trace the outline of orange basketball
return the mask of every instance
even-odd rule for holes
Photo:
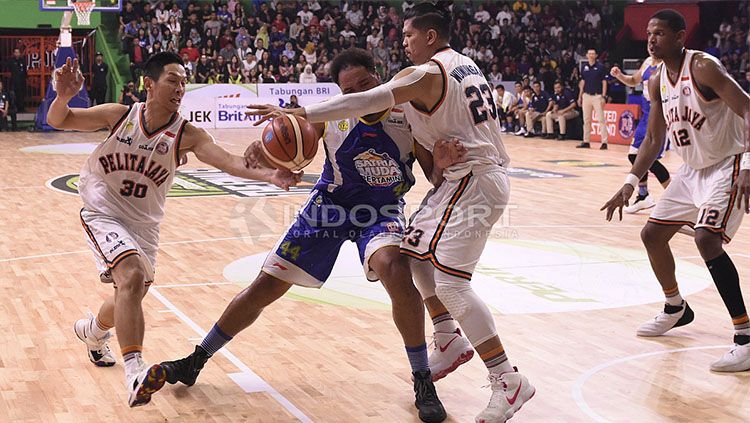
[[[285,168],[292,171],[301,170],[312,161],[316,154],[318,146],[318,137],[312,124],[301,117],[286,114],[280,117],[275,118],[264,128],[261,141],[262,150],[267,160],[278,168]]]

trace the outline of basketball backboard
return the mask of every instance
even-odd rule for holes
[[[39,0],[40,6],[40,10],[45,11],[73,11],[73,6],[69,5],[73,0]],[[94,1],[95,5],[92,11],[99,12],[119,12],[122,7],[122,0],[86,0],[89,1]]]

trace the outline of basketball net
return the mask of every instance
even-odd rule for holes
[[[91,1],[78,1],[71,4],[75,11],[78,25],[90,25],[90,20],[91,12],[95,6],[95,2]]]

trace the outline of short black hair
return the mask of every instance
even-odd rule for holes
[[[375,73],[374,57],[369,52],[360,48],[349,48],[338,54],[331,63],[331,76],[334,83],[338,84],[339,80],[339,75],[341,71],[347,68],[360,66],[365,68],[369,73]]]
[[[444,40],[448,40],[450,35],[450,28],[452,20],[452,15],[449,8],[453,1],[439,1],[433,3],[429,2],[420,3],[407,11],[404,16],[404,21],[411,19],[414,27],[421,31],[425,31],[431,29],[435,30],[439,38]]]
[[[677,11],[673,9],[663,9],[654,14],[650,19],[655,19],[662,20],[666,22],[668,27],[675,32],[675,33],[686,29],[686,23],[683,15]]]
[[[556,80],[555,80],[554,84],[558,84],[564,87],[564,84],[562,80],[558,79]]]
[[[146,62],[144,69],[144,76],[148,77],[157,82],[164,70],[164,67],[170,64],[178,64],[184,66],[183,60],[176,54],[172,52],[160,52],[150,57]]]
[[[532,85],[539,85],[541,88],[541,82],[537,80],[536,80],[534,81],[533,81]]]

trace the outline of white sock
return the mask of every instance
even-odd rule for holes
[[[746,328],[748,329],[741,329],[735,330],[734,334],[737,335],[739,335],[750,336],[750,328]]]
[[[126,383],[136,374],[140,371],[144,364],[141,352],[136,351],[136,352],[129,353],[124,355],[124,360],[126,379]]]
[[[101,329],[97,323],[97,317],[94,317],[94,319],[91,319],[89,328],[91,332],[97,339],[101,339],[103,337],[107,334],[108,330],[105,330]]]
[[[666,297],[666,300],[667,304],[674,306],[678,306],[683,305],[684,301],[684,300],[679,293],[676,294],[670,297]]]

